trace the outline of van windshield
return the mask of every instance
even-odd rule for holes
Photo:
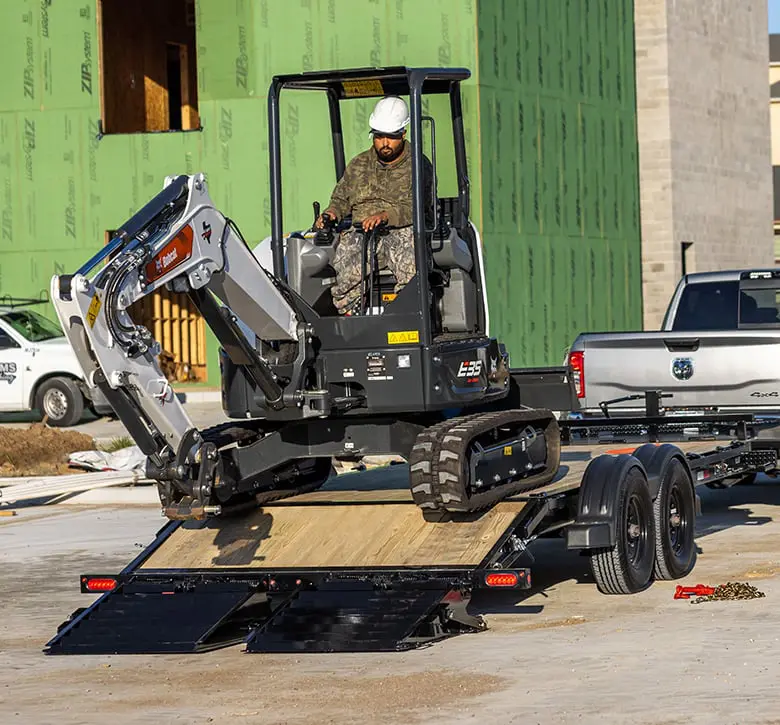
[[[15,310],[0,314],[0,318],[11,326],[18,333],[31,342],[39,342],[65,336],[59,324],[31,310]]]

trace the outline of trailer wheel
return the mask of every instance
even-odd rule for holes
[[[606,594],[631,594],[645,589],[651,581],[655,557],[656,535],[653,505],[646,478],[639,467],[631,467],[617,484],[616,519],[616,540],[614,546],[595,549],[590,552],[591,568],[599,590]]]
[[[694,568],[697,556],[694,534],[696,512],[694,490],[688,472],[678,458],[672,458],[661,475],[659,491],[653,505],[656,530],[656,551],[654,571],[655,578],[661,580],[671,580],[683,577]]]

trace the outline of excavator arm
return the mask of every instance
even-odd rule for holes
[[[280,409],[289,403],[271,368],[258,352],[259,341],[297,346],[306,332],[280,283],[259,264],[231,221],[216,209],[209,195],[203,174],[167,178],[163,190],[118,230],[112,241],[74,274],[53,276],[51,287],[53,304],[89,385],[100,388],[147,458],[147,471],[161,483],[160,496],[169,517],[173,507],[185,500],[188,518],[193,512],[208,515],[206,503],[218,478],[216,447],[203,441],[158,364],[159,345],[146,328],[133,322],[128,310],[135,302],[163,287],[189,294],[235,364],[244,366],[271,408]]]

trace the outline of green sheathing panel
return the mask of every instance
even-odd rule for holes
[[[567,348],[579,332],[641,327],[640,240],[638,198],[638,162],[634,87],[633,0],[482,0],[478,3],[480,148],[483,218],[482,232],[486,258],[492,331],[506,342],[515,366],[561,364]]]
[[[0,295],[36,295],[47,290],[53,273],[72,272],[104,244],[106,230],[114,229],[159,191],[167,174],[205,172],[215,204],[238,224],[251,247],[267,236],[270,228],[266,95],[272,74],[342,67],[397,64],[462,65],[476,71],[477,0],[433,0],[424,4],[406,0],[359,2],[352,0],[198,0],[196,4],[197,66],[202,132],[99,136],[100,101],[99,50],[95,0],[5,0],[0,3],[0,22],[5,29],[0,80]],[[282,102],[284,213],[286,231],[310,225],[314,199],[326,205],[335,179],[324,100],[311,94],[287,93]],[[477,79],[471,79],[463,89],[475,211],[479,215]],[[348,156],[368,147],[367,120],[373,102],[355,101],[343,116]],[[209,382],[218,383],[217,344],[209,335]],[[437,136],[443,155],[450,126],[440,122]],[[446,190],[452,167],[442,163],[440,187]],[[435,103],[430,112],[439,117]]]

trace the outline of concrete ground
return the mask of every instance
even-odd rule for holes
[[[720,491],[701,490],[704,513],[698,526],[699,562],[686,584],[749,581],[767,595],[763,599],[695,604],[672,599],[676,583],[658,582],[642,594],[626,597],[600,596],[592,582],[586,558],[568,553],[557,540],[533,545],[535,588],[525,596],[484,594],[472,601],[472,609],[483,613],[490,628],[487,632],[457,637],[420,650],[398,654],[248,655],[239,646],[202,655],[48,657],[40,650],[69,613],[93,600],[77,591],[80,572],[116,572],[150,542],[162,522],[157,506],[72,504],[22,509],[17,517],[0,520],[0,722],[39,723],[296,723],[582,723],[647,725],[733,723],[741,725],[780,723],[780,616],[776,613],[780,586],[780,487],[764,478],[755,485]]]

